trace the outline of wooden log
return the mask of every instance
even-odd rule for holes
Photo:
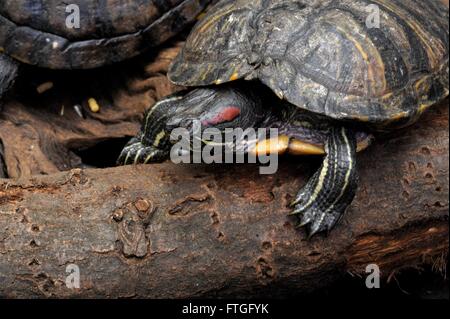
[[[0,102],[3,106],[0,112],[0,140],[2,152],[0,152],[0,176],[13,178],[26,177],[41,174],[50,174],[86,166],[80,153],[87,149],[94,148],[107,140],[111,146],[113,141],[117,141],[116,149],[110,151],[112,157],[119,155],[121,146],[138,131],[145,110],[164,96],[174,92],[177,88],[168,81],[166,74],[170,62],[179,52],[182,43],[174,41],[161,49],[158,53],[143,56],[128,62],[111,67],[89,71],[48,71],[36,68],[23,66],[21,75],[10,98]],[[91,112],[87,101],[93,97],[100,106],[99,112]],[[111,160],[99,166],[113,165],[115,160]]]
[[[356,200],[340,223],[328,237],[321,235],[307,241],[304,231],[295,229],[295,220],[287,216],[287,204],[318,165],[315,159],[281,159],[279,173],[266,176],[260,175],[257,166],[243,165],[238,166],[218,165],[214,166],[165,164],[92,170],[76,170],[14,181],[0,180],[0,297],[115,297],[128,298],[143,297],[162,298],[282,296],[307,293],[326,285],[348,272],[364,276],[367,264],[377,263],[384,279],[400,269],[424,264],[445,264],[448,251],[449,177],[449,151],[448,100],[431,110],[413,127],[378,139],[375,145],[358,157],[361,181]],[[80,268],[80,289],[68,289],[65,284],[67,266],[73,264]]]

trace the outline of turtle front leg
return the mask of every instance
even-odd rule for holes
[[[169,158],[171,145],[169,139],[169,132],[167,126],[167,121],[169,116],[176,109],[175,102],[182,98],[177,95],[173,95],[161,100],[145,113],[144,120],[140,131],[137,136],[131,139],[123,149],[117,161],[117,165],[122,165],[143,164],[163,162]]]
[[[11,58],[1,53],[0,54],[0,100],[3,96],[13,85],[18,73],[18,63]]]
[[[313,176],[298,194],[292,205],[294,209],[292,214],[300,216],[300,222],[299,227],[308,226],[310,237],[319,232],[328,231],[333,228],[337,222],[344,213],[353,200],[357,189],[358,177],[356,165],[356,139],[353,133],[349,130],[343,127],[332,127],[327,141],[325,145],[326,156],[321,167]]]
[[[141,164],[160,162],[169,159],[172,149],[177,141],[171,141],[170,136],[174,129],[184,129],[192,140],[201,136],[193,136],[198,133],[194,128],[200,126],[201,130],[214,128],[224,134],[226,128],[247,128],[256,127],[258,123],[267,117],[268,110],[262,106],[262,102],[254,88],[245,90],[239,87],[246,85],[241,84],[237,87],[231,86],[225,86],[214,88],[201,88],[190,91],[184,91],[165,98],[154,105],[145,115],[141,130],[138,135],[129,142],[122,152],[118,160],[118,165]]]

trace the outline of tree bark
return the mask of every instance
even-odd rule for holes
[[[163,97],[178,89],[167,80],[166,73],[171,61],[178,53],[182,43],[175,41],[168,44],[155,54],[148,54],[115,66],[83,72],[71,71],[51,71],[24,66],[12,95],[5,101],[1,101],[0,120],[0,177],[19,178],[42,174],[53,174],[58,172],[87,166],[80,153],[87,149],[94,149],[104,141],[110,142],[106,148],[112,149],[115,140],[117,145],[103,161],[102,166],[114,165],[114,156],[118,156],[121,146],[139,130],[143,115],[146,109]],[[89,98],[95,98],[100,106],[99,112],[95,113],[90,110],[88,103]],[[37,88],[43,87],[43,83],[49,90],[37,94]],[[73,108],[78,104],[78,112]]]
[[[304,231],[295,229],[295,219],[287,217],[289,201],[317,167],[317,159],[281,159],[279,173],[267,176],[259,175],[257,167],[249,165],[231,166],[174,165],[166,164],[91,170],[75,170],[14,181],[2,179],[0,183],[0,297],[141,297],[164,298],[231,296],[283,296],[294,293],[307,293],[324,286],[348,272],[364,276],[367,264],[377,263],[385,279],[402,268],[429,263],[437,266],[445,264],[448,251],[449,169],[448,101],[428,112],[414,127],[379,138],[375,145],[358,157],[361,180],[356,200],[340,223],[327,237],[320,235],[308,241]],[[74,263],[80,268],[81,284],[80,289],[68,289],[65,284],[66,266]]]

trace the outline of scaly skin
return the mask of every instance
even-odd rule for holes
[[[336,223],[341,217],[354,198],[357,188],[358,176],[356,166],[356,141],[354,133],[344,127],[331,127],[328,139],[326,143],[325,148],[327,154],[320,168],[298,194],[292,205],[295,208],[293,214],[301,216],[300,227],[308,225],[309,227],[310,236],[322,231],[328,231],[333,228]]]

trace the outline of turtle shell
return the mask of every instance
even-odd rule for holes
[[[449,8],[438,0],[237,0],[223,0],[210,10],[206,17],[196,25],[183,50],[175,60],[169,72],[169,77],[174,83],[186,86],[199,86],[223,83],[239,79],[258,79],[268,86],[280,97],[301,108],[341,120],[360,121],[378,125],[403,122],[410,123],[427,108],[448,95],[449,75]]]
[[[79,69],[92,68],[120,61],[137,55],[150,47],[157,46],[180,31],[197,17],[209,2],[208,0],[45,0],[1,0],[0,5],[0,50],[22,62],[29,64],[56,69]],[[79,11],[79,28],[74,24],[70,23]]]

